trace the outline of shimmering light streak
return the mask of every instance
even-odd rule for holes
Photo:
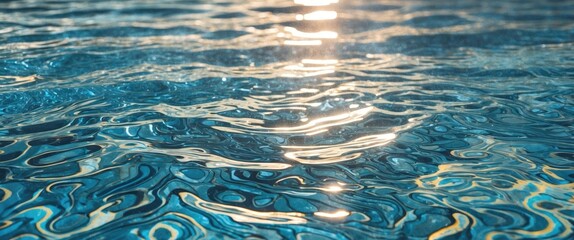
[[[350,215],[350,212],[342,210],[338,210],[340,211],[330,212],[315,212],[314,215],[319,217],[328,218],[333,218],[333,219],[346,217]]]
[[[2,239],[137,239],[252,239],[380,239],[452,239],[574,239],[573,146],[572,52],[574,40],[569,15],[560,11],[570,9],[571,1],[498,1],[494,4],[455,4],[449,1],[347,1],[336,6],[337,1],[203,1],[183,4],[179,1],[97,1],[13,1],[1,7],[0,76],[0,235]]]
[[[284,43],[285,45],[302,46],[317,46],[322,45],[322,41],[320,40],[285,40]]]
[[[338,60],[336,59],[303,59],[301,62],[301,63],[306,64],[326,65],[334,65],[338,63]]]
[[[305,14],[300,14],[296,15],[296,19],[299,20],[317,21],[320,20],[332,20],[337,18],[337,12],[333,11],[317,11]]]
[[[338,0],[294,0],[294,3],[306,6],[325,6],[337,3],[340,1]]]
[[[300,31],[295,28],[291,27],[285,27],[284,30],[292,34],[293,36],[302,38],[319,39],[334,39],[338,37],[338,33],[333,31],[329,31],[309,32],[304,32]]]

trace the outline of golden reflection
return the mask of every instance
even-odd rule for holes
[[[132,140],[114,140],[117,142],[119,147],[123,148],[132,153],[156,153],[168,155],[177,156],[179,162],[203,162],[207,168],[224,168],[228,167],[246,169],[275,170],[283,170],[291,167],[290,164],[270,162],[249,162],[233,160],[214,154],[208,152],[201,148],[190,147],[175,149],[165,149],[157,148],[146,143]],[[93,166],[100,162],[98,158],[97,162],[83,163],[88,166],[81,169],[84,169],[96,171],[96,170]]]
[[[520,235],[529,238],[553,238],[562,239],[572,233],[572,228],[564,228],[564,226],[570,226],[569,217],[560,211],[563,208],[548,209],[541,207],[537,203],[551,199],[556,205],[568,205],[572,200],[571,192],[574,187],[574,183],[562,184],[553,184],[548,182],[533,180],[523,180],[514,178],[508,181],[512,183],[512,187],[501,189],[497,189],[509,195],[521,195],[520,199],[506,198],[500,198],[493,201],[492,204],[502,205],[507,204],[517,204],[539,217],[544,219],[547,224],[544,228],[535,230],[519,229],[514,229],[506,232],[498,231],[492,231],[486,235],[486,239],[495,239],[502,236]],[[444,180],[457,178],[461,173],[473,180],[469,186],[465,186],[464,190],[491,185],[492,179],[479,177],[478,172],[487,173],[496,172],[499,167],[481,168],[476,167],[477,164],[466,164],[446,164],[440,165],[437,172],[419,177],[416,182],[421,192],[426,191],[432,191],[436,193],[444,193],[450,191],[451,184],[442,184]],[[444,237],[453,235],[467,228],[471,221],[469,217],[473,218],[471,214],[458,214],[453,216],[456,222],[452,225],[439,230],[431,235],[429,239],[441,239]],[[465,204],[472,204],[473,201],[483,201],[487,199],[476,197],[470,197],[462,196],[458,199]],[[479,207],[474,211],[484,212],[488,210],[486,207]],[[478,173],[470,176],[467,176],[470,169]],[[494,150],[491,152],[503,155],[507,153]],[[555,229],[564,229],[558,233]],[[481,162],[481,164],[488,165],[489,163]],[[526,163],[523,167],[529,166]]]
[[[301,89],[294,91],[290,91],[286,93],[289,94],[293,94],[291,95],[299,94],[314,93],[312,94],[320,92],[319,91],[318,89],[302,88]]]
[[[89,176],[105,170],[107,169],[104,169],[100,170],[99,165],[100,160],[101,162],[101,158],[97,157],[98,158],[91,158],[77,161],[78,167],[79,167],[79,171],[73,174],[67,176],[45,177],[35,177],[37,176],[30,177],[30,179],[42,181],[51,181],[60,180],[73,179],[79,177]]]
[[[389,133],[381,134],[377,134],[360,137],[344,143],[328,145],[306,146],[282,146],[287,151],[283,154],[285,158],[304,164],[309,164],[313,165],[322,164],[328,164],[349,161],[358,158],[363,155],[361,151],[376,147],[383,146],[391,142],[397,137],[396,133],[409,129],[413,126],[418,124],[426,116],[409,119],[409,123],[399,127],[392,128]],[[355,121],[359,121],[370,112],[374,110],[373,106],[350,112],[354,117],[341,117],[345,115],[340,115],[334,116],[344,119],[336,122],[337,126]],[[309,126],[317,126],[313,129],[326,129],[331,126],[325,123],[325,117],[320,120],[313,120],[303,126],[307,126],[306,130],[309,131]]]
[[[312,21],[323,20],[332,20],[337,18],[337,12],[335,11],[316,11],[314,12],[313,12],[305,14],[298,14],[296,17],[297,20],[308,20]]]
[[[303,64],[294,64],[296,65],[291,65],[284,67],[285,70],[292,71],[296,72],[298,74],[294,74],[284,73],[283,76],[286,77],[295,76],[300,76],[309,77],[323,75],[333,73],[335,72],[335,66],[306,66]]]
[[[346,143],[331,145],[309,146],[284,146],[285,149],[296,149],[295,151],[287,152],[283,155],[287,158],[294,161],[305,164],[311,164],[315,165],[320,164],[328,164],[352,160],[362,156],[361,150],[365,150],[371,148],[386,145],[397,137],[393,132],[388,134],[374,135],[361,137]]]
[[[252,162],[238,161],[230,159],[217,155],[206,152],[204,149],[191,147],[187,148],[175,149],[168,150],[151,148],[144,150],[146,152],[150,152],[166,154],[177,155],[179,156],[178,161],[183,162],[204,162],[206,167],[211,168],[223,168],[228,167],[245,169],[276,170],[281,170],[286,169],[291,167],[291,165],[282,163],[266,162]]]
[[[334,65],[338,63],[338,60],[336,59],[303,59],[301,62],[301,63],[306,64],[325,65]]]
[[[330,212],[316,212],[315,211],[314,216],[326,218],[332,218],[336,219],[337,218],[341,218],[346,217],[350,215],[350,212],[342,210],[338,210],[340,211]]]
[[[177,218],[181,218],[186,220],[189,222],[202,233],[203,236],[207,235],[207,230],[199,223],[192,217],[186,214],[181,213],[177,212],[170,212],[164,215],[166,216],[173,215],[177,217]]]
[[[451,236],[460,232],[467,228],[470,224],[470,219],[466,216],[463,214],[457,213],[455,213],[451,216],[455,219],[455,223],[449,226],[443,228],[435,232],[431,235],[430,234],[429,239],[442,239]]]
[[[181,239],[179,231],[169,224],[166,224],[169,222],[165,221],[167,222],[161,222],[156,224],[152,227],[148,233],[147,238],[150,239],[156,239],[154,235],[155,235],[157,231],[161,229],[166,231],[169,232],[169,239]],[[183,227],[179,224],[177,223],[175,224],[180,225],[177,227]],[[164,237],[168,237],[166,236],[164,235]]]
[[[308,221],[304,217],[304,213],[294,212],[269,212],[255,211],[245,208],[234,206],[211,202],[205,201],[189,192],[179,193],[180,198],[187,204],[194,206],[204,211],[228,216],[237,222],[268,224],[304,224]]]
[[[317,71],[332,70],[336,68],[333,66],[325,66],[311,67],[307,67],[303,65],[299,64],[297,65],[293,65],[287,66],[283,69],[289,70],[293,70],[312,71]]]
[[[364,116],[368,114],[374,107],[368,107],[354,111],[333,116],[325,117],[312,120],[305,124],[300,126],[292,127],[273,128],[273,130],[280,132],[291,133],[307,133],[308,136],[311,133],[319,131],[319,130],[324,131],[328,130],[329,127],[341,125],[353,122],[362,120]]]
[[[362,120],[364,116],[374,109],[372,107],[356,108],[333,116],[329,116],[312,120],[302,121],[307,123],[301,126],[277,127],[264,127],[265,121],[260,119],[242,118],[234,118],[222,116],[216,113],[224,111],[237,110],[238,107],[248,109],[265,109],[269,111],[264,114],[271,114],[276,111],[287,109],[307,110],[310,107],[319,107],[321,104],[320,100],[327,96],[336,96],[350,86],[343,85],[338,88],[330,89],[322,92],[317,89],[305,89],[289,92],[289,94],[308,93],[317,93],[311,96],[301,97],[289,97],[282,95],[250,96],[242,101],[228,100],[190,106],[173,106],[165,104],[160,104],[149,108],[155,111],[160,112],[168,116],[179,117],[187,117],[206,116],[211,121],[216,121],[229,123],[234,126],[212,126],[212,128],[229,132],[243,133],[248,132],[254,133],[259,132],[288,133],[286,134],[309,133],[335,126]],[[134,151],[142,151],[151,149],[146,143],[135,141],[126,141],[119,144],[121,148],[128,148]],[[124,147],[123,143],[131,145],[129,147]],[[197,153],[192,148],[189,153]],[[133,146],[135,143],[137,147]]]
[[[293,27],[285,26],[283,30],[276,35],[280,38],[286,38],[283,45],[302,46],[315,46],[324,45],[326,46],[314,50],[313,57],[319,56],[326,57],[326,59],[305,58],[298,63],[284,67],[285,72],[280,75],[283,77],[312,77],[330,74],[334,73],[336,69],[337,59],[331,56],[334,40],[338,38],[339,34],[331,29],[327,30],[323,30],[319,29],[314,32],[301,31]],[[309,21],[308,24],[313,26],[313,21],[320,21],[333,20],[337,19],[338,15],[337,11],[322,9],[315,9],[311,12],[298,14],[294,17],[299,21]],[[331,4],[338,3],[338,0],[321,0],[317,1],[309,0],[294,0],[295,4],[300,4],[306,6],[326,6]],[[337,22],[326,23],[331,27],[335,26]]]
[[[29,233],[25,233],[25,234],[18,235],[10,239],[17,240],[31,240],[40,239],[44,239],[37,235]]]
[[[9,189],[0,187],[0,191],[2,191],[4,193],[2,199],[0,199],[0,202],[6,201],[8,199],[12,196],[12,192]]]
[[[235,121],[238,119],[233,119],[227,120],[228,118],[215,119],[228,122],[235,127],[217,126],[212,126],[212,128],[223,131],[243,133],[248,132],[255,133],[266,132],[264,133],[291,134],[299,134],[314,135],[318,133],[326,131],[331,127],[338,126],[362,120],[367,114],[373,110],[372,106],[367,107],[348,112],[342,113],[337,115],[324,117],[311,120],[306,119],[302,119],[303,125],[284,127],[267,127],[254,125],[251,123],[247,123],[240,121]],[[309,103],[308,105],[316,108],[319,104]],[[319,96],[314,96],[308,100],[311,101]],[[279,109],[286,109],[286,107],[276,108]]]
[[[285,77],[312,77],[317,76],[334,73],[336,71],[332,70],[316,70],[314,71],[309,69],[303,68],[301,68],[301,72],[296,73],[298,74],[289,73],[285,73],[280,76]],[[291,68],[291,70],[295,69],[297,68]]]
[[[527,238],[564,239],[573,233],[572,228],[566,226],[571,226],[569,219],[573,219],[569,215],[562,213],[562,208],[548,209],[541,207],[536,203],[546,200],[547,201],[551,199],[553,203],[564,206],[570,204],[566,198],[571,198],[570,194],[574,186],[572,183],[566,184],[556,185],[544,182],[536,182],[528,180],[522,180],[516,179],[516,183],[511,191],[527,192],[530,194],[524,198],[520,204],[531,212],[539,217],[544,219],[547,224],[541,229],[534,230],[528,229],[515,229],[510,232],[494,231],[487,234],[486,239],[497,239],[501,236],[512,234],[516,234]],[[499,202],[496,204],[508,204],[508,200]],[[563,229],[557,232],[556,229]],[[512,204],[516,204],[514,201]]]
[[[324,190],[324,191],[331,192],[339,192],[343,191],[343,188],[341,186],[335,185],[330,185],[332,186],[327,186]]]
[[[301,177],[299,176],[289,176],[284,178],[283,178],[276,181],[276,184],[278,184],[284,181],[292,179],[296,180],[299,184],[305,184],[305,180]]]
[[[337,182],[335,183],[320,187],[313,187],[315,186],[309,187],[303,186],[299,188],[305,190],[317,190],[330,193],[339,193],[345,191],[355,191],[359,190],[363,188],[363,186],[359,185],[349,185],[345,183],[339,182]]]
[[[88,217],[88,223],[84,226],[65,233],[59,233],[54,230],[56,221],[50,221],[54,218],[55,212],[48,206],[40,206],[28,208],[11,218],[13,219],[31,215],[35,216],[35,226],[39,233],[49,239],[57,239],[70,238],[70,237],[80,233],[85,233],[86,231],[98,228],[115,220],[117,214],[109,211],[104,210],[117,203],[117,202],[113,203],[108,203],[91,212],[87,213]],[[13,221],[9,220],[4,223],[13,223]]]
[[[340,1],[338,0],[294,0],[294,3],[297,4],[307,6],[326,6],[337,3]]]
[[[0,80],[5,80],[3,79],[11,80],[12,83],[4,84],[3,85],[3,86],[10,87],[26,84],[35,82],[42,79],[40,76],[35,75],[32,75],[28,76],[3,76]],[[0,153],[1,155],[1,151]]]
[[[284,30],[292,34],[293,36],[302,38],[321,39],[335,39],[338,37],[338,33],[333,31],[329,31],[309,32],[304,32],[300,31],[295,28],[291,27],[285,27]]]
[[[285,40],[284,43],[285,45],[298,46],[317,46],[322,45],[322,41],[320,40]]]

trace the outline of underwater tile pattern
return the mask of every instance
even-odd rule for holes
[[[574,239],[574,3],[570,1],[414,1],[358,0],[182,1],[44,1],[27,0],[0,2],[0,238],[5,239],[344,239]]]

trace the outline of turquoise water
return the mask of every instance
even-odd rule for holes
[[[335,1],[101,1],[28,1],[0,2],[0,239],[314,239],[574,239],[574,3],[570,1]]]

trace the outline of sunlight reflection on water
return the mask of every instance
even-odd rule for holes
[[[301,0],[186,2],[177,0],[162,2],[136,1],[80,3],[69,1],[30,1],[0,3],[0,202],[0,238],[248,239],[365,239],[469,239],[527,238],[572,239],[574,164],[573,128],[574,111],[572,3],[565,1],[479,2],[465,1],[375,1]]]

